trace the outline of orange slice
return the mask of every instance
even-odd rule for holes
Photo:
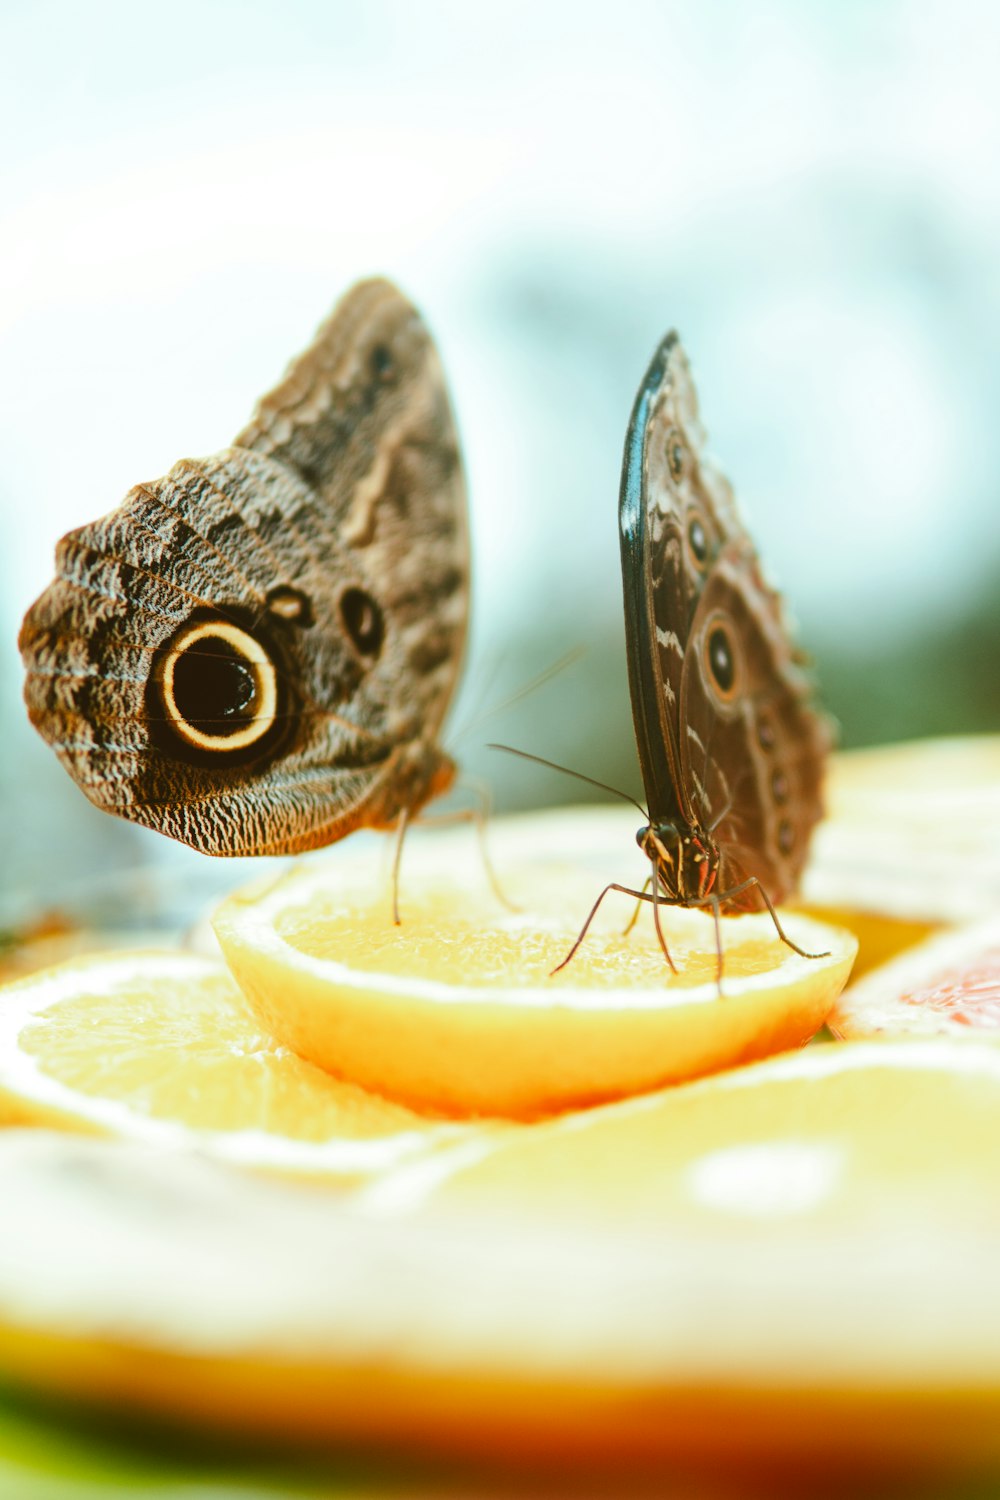
[[[715,925],[704,913],[665,909],[663,921],[678,972],[672,975],[657,944],[647,906],[634,932],[622,935],[636,904],[624,895],[609,896],[573,963],[553,977],[602,885],[613,879],[642,883],[645,865],[631,834],[624,840],[618,813],[578,809],[496,822],[490,836],[502,878],[521,910],[507,910],[490,890],[474,840],[468,832],[415,835],[407,846],[402,869],[402,926],[392,925],[388,879],[374,846],[357,843],[268,887],[235,895],[219,908],[213,922],[227,962],[270,1035],[329,1071],[422,1108],[527,1118],[644,1091],[804,1043],[820,1026],[848,976],[856,945],[851,935],[792,916],[788,934],[803,948],[826,956],[804,959],[780,942],[768,915],[723,920],[725,977],[719,994]]]
[[[828,1022],[837,1036],[846,1038],[887,1035],[970,1036],[1000,1039],[1000,919],[994,917],[983,923],[945,933],[926,942],[872,972],[841,996]]]
[[[284,1049],[267,1036],[222,964],[191,954],[142,952],[88,956],[36,974],[0,990],[0,1124],[49,1125],[92,1133],[115,1134],[162,1145],[194,1147],[235,1164],[350,1182],[454,1138],[459,1128],[435,1121],[331,1076]]]

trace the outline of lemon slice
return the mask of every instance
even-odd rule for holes
[[[892,1035],[934,1036],[945,1035],[1000,1040],[1000,919],[993,917],[987,921],[941,934],[871,972],[841,996],[829,1020],[835,1035],[846,1038]]]
[[[230,975],[219,962],[186,953],[116,953],[83,957],[0,989],[0,1123],[46,1125],[94,1133],[109,1133],[169,1146],[192,1146],[240,1165],[353,1181],[455,1137],[460,1128],[427,1118],[327,1074],[283,1048],[265,1034]]]
[[[510,912],[493,895],[471,833],[415,834],[404,853],[401,926],[392,924],[388,878],[376,847],[357,844],[275,883],[228,898],[213,921],[226,961],[271,1035],[324,1068],[410,1104],[457,1114],[494,1114],[528,1118],[646,1090],[804,1043],[821,1025],[848,975],[857,943],[849,934],[791,916],[787,932],[803,948],[826,956],[804,959],[780,942],[768,915],[723,920],[725,977],[719,994],[715,925],[704,913],[664,909],[663,922],[678,973],[666,967],[646,906],[634,931],[623,935],[636,902],[619,894],[609,896],[575,959],[554,978],[599,890],[611,879],[643,882],[645,863],[630,834],[623,840],[620,815],[577,809],[496,822],[490,840],[504,885],[521,908]]]

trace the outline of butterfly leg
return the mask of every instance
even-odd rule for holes
[[[622,934],[623,938],[629,936],[636,924],[641,908],[641,901],[637,900],[636,906],[630,919]],[[649,890],[652,884],[652,876],[649,876],[644,884],[642,895],[644,896]]]
[[[654,864],[654,872],[651,878],[652,885],[652,893],[651,898],[653,906],[654,925],[660,946],[667,963],[672,972],[676,974],[677,970],[668,949],[665,937],[662,930],[660,916],[659,881],[657,868]]]
[[[490,886],[498,901],[513,913],[521,910],[506,894],[500,884],[489,851],[486,833],[492,804],[489,788],[484,784],[468,777],[462,777],[460,785],[466,786],[479,803],[473,807],[460,809],[426,818],[421,816],[419,820],[422,826],[444,826],[457,823],[474,822],[476,830],[482,863]]]
[[[717,983],[720,999],[722,996],[723,960],[723,951],[720,912],[720,900],[714,896],[711,901],[714,922],[717,951]]]
[[[392,869],[392,897],[393,921],[396,926],[401,925],[401,919],[399,909],[399,881],[403,844],[405,835],[410,819],[409,809],[405,808],[401,812],[397,823],[396,838]]]
[[[617,883],[611,883],[604,888],[593,905],[573,945],[565,957],[550,973],[551,978],[568,965],[578,951],[603,900],[613,890],[633,897],[640,901],[654,901],[655,897],[645,892],[640,892]]]
[[[816,959],[830,956],[829,952],[819,953],[811,953],[801,948],[788,937],[782,927],[776,911],[769,897],[757,877],[749,877],[738,885],[710,899],[718,907],[752,887],[756,887],[766,907],[781,941],[793,951],[803,957]]]

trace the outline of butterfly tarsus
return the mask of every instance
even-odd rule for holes
[[[553,977],[569,964],[581,946],[603,900],[612,890],[634,897],[638,901],[655,902],[655,897],[644,890],[638,891],[617,883],[610,883],[601,892],[594,903],[572,947],[563,959],[550,973],[549,977]],[[667,953],[668,962],[673,966]]]
[[[641,908],[641,901],[637,900],[633,913],[622,933],[622,937],[628,937],[634,929],[637,922]],[[652,876],[649,876],[644,884],[642,894],[643,897],[649,890],[652,884]]]
[[[724,967],[720,907],[719,897],[713,897],[711,902],[714,922],[717,952],[717,972],[716,979],[719,997],[722,998],[723,993],[722,988],[723,971]]]
[[[484,783],[463,774],[460,784],[466,787],[478,800],[478,805],[451,811],[429,818],[420,818],[422,826],[442,826],[450,824],[473,822],[475,826],[483,865],[490,886],[498,901],[510,911],[516,913],[522,910],[505,893],[499,881],[489,851],[486,834],[488,821],[492,806],[492,800],[489,788]]]
[[[661,927],[658,871],[654,863],[651,881],[652,891],[651,898],[653,906],[654,926],[659,943],[665,959],[671,971],[676,975],[677,970],[670,953]]]
[[[769,913],[780,940],[789,948],[800,956],[809,959],[819,959],[831,956],[829,952],[811,953],[801,948],[787,936],[781,924],[772,901],[756,876],[751,876],[726,892],[712,895],[704,900],[688,902],[689,906],[703,906],[711,904],[716,918],[717,935],[719,931],[719,910],[723,904],[751,888],[756,887]],[[722,960],[721,937],[717,936],[720,966],[719,979],[721,984],[721,966]]]
[[[402,925],[399,907],[399,879],[403,846],[405,835],[410,819],[410,813],[408,808],[404,808],[400,813],[397,824],[395,845],[392,869],[392,900],[393,922],[396,926]]]

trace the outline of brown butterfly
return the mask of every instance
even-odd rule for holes
[[[704,436],[688,362],[675,332],[661,341],[639,390],[626,437],[620,493],[619,520],[630,695],[648,819],[636,837],[652,868],[644,892],[626,892],[653,903],[657,933],[666,959],[672,962],[659,921],[661,905],[711,908],[718,924],[719,912],[770,911],[781,939],[800,952],[781,929],[774,907],[794,892],[804,864],[813,827],[822,814],[821,783],[830,737],[829,722],[812,707],[812,685],[791,643],[778,595],[764,582],[755,549],[737,517],[730,485],[703,455]],[[606,891],[599,898],[562,968],[574,955]]]
[[[421,317],[390,283],[371,279],[352,288],[229,449],[207,459],[179,461],[164,478],[136,486],[110,515],[65,537],[56,548],[57,577],[29,610],[20,633],[30,718],[93,803],[213,855],[287,854],[335,841],[360,826],[392,827],[450,785],[456,768],[438,745],[439,730],[457,677],[467,626],[469,569],[464,483],[455,427],[437,354]]]

